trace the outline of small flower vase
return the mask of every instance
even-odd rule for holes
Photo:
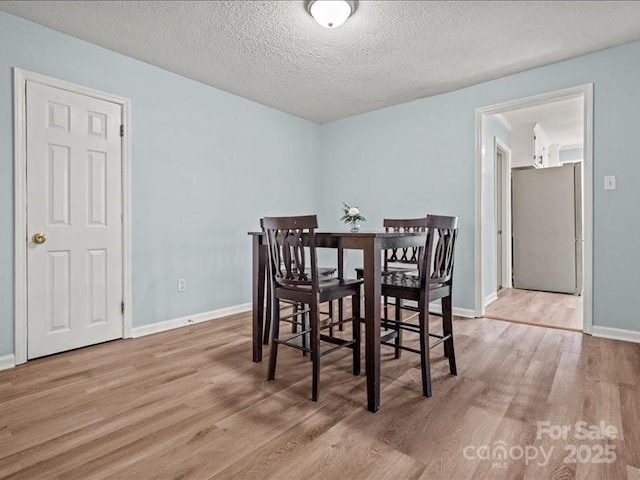
[[[361,227],[361,223],[359,222],[350,222],[348,225],[348,229],[350,233],[357,233],[359,232]]]

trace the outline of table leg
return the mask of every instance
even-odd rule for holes
[[[262,342],[264,319],[265,276],[266,266],[266,254],[261,235],[253,235],[252,262],[252,329],[253,361],[258,362],[262,361]]]
[[[378,240],[372,239],[371,243],[366,246],[363,251],[364,270],[365,322],[366,326],[365,339],[365,358],[367,382],[367,396],[368,410],[372,412],[378,411],[380,403],[380,308],[381,286],[380,282],[381,274],[381,248]]]
[[[337,256],[338,278],[344,278],[344,249],[339,245]],[[339,330],[342,331],[343,329],[343,325],[342,323],[344,315],[344,308],[343,299],[342,297],[338,299],[338,314]]]

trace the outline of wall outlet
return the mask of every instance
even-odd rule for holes
[[[607,190],[616,190],[616,178],[613,174],[612,176],[605,176],[604,179],[604,189]]]
[[[177,290],[178,292],[182,292],[186,291],[186,279],[178,279],[177,286]]]

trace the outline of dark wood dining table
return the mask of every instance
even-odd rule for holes
[[[382,251],[391,248],[408,248],[424,245],[426,233],[386,232],[316,232],[316,244],[318,248],[329,248],[337,250],[338,268],[338,276],[342,277],[344,273],[344,250],[361,250],[363,254],[365,346],[365,361],[367,385],[367,403],[369,411],[376,412],[380,407],[380,352],[381,308],[381,283]],[[265,286],[268,255],[265,236],[262,232],[249,232],[252,238],[253,273],[252,290],[253,312],[252,322],[253,332],[253,362],[262,361],[263,339],[263,329],[265,314]]]

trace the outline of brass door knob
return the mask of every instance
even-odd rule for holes
[[[37,233],[33,235],[32,239],[33,243],[37,244],[41,244],[45,243],[46,239],[46,235],[42,233]]]

